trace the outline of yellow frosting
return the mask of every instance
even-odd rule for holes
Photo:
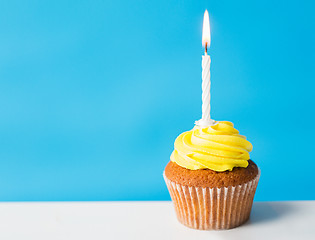
[[[246,137],[239,134],[239,131],[234,128],[233,123],[226,121],[221,121],[212,126],[205,127],[196,126],[190,131],[185,132],[179,135],[175,141],[175,149],[171,156],[171,161],[172,161],[183,167],[191,170],[204,169],[210,169],[219,172],[228,170],[232,171],[234,167],[248,167],[249,153],[252,149],[252,144],[246,140]]]

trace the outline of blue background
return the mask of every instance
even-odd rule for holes
[[[2,1],[0,5],[0,201],[64,200],[170,200],[161,172],[169,160],[177,134],[192,128],[195,120],[201,119],[201,57],[203,50],[201,43],[202,21],[204,10],[209,9],[212,41],[209,52],[212,58],[211,69],[211,114],[215,120],[230,120],[255,145],[251,156],[261,168],[262,174],[255,200],[300,200],[315,199],[314,182],[314,141],[315,35],[314,4],[309,1],[230,1],[177,1],[171,0],[149,1]]]

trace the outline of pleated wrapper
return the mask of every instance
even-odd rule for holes
[[[219,188],[197,187],[181,185],[168,179],[163,172],[164,178],[174,205],[177,218],[181,223],[190,228],[204,230],[215,230],[230,229],[239,226],[244,223],[249,219],[250,214],[255,193],[260,176],[260,170],[253,180],[239,185]]]

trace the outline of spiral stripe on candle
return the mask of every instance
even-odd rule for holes
[[[210,121],[210,84],[211,86],[210,77],[210,65],[211,61],[210,56],[206,54],[206,55],[202,57],[202,120],[207,121],[207,122]]]

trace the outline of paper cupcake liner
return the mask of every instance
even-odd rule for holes
[[[176,214],[179,221],[183,224],[191,228],[206,230],[211,230],[228,229],[236,227],[247,221],[250,215],[254,196],[260,175],[260,169],[259,172],[254,179],[246,183],[235,186],[217,188],[199,187],[195,187],[185,186],[174,182],[166,178],[165,173],[162,174],[164,178],[174,205]]]

